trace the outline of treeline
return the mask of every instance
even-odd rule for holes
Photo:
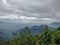
[[[48,26],[45,26],[45,28],[43,32],[39,34],[35,35],[32,34],[30,29],[27,27],[22,31],[18,37],[17,36],[16,38],[17,34],[13,33],[14,37],[12,40],[8,41],[0,41],[0,45],[60,45],[60,26],[58,29],[51,31],[53,30],[48,29]]]

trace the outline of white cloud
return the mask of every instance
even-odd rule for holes
[[[7,19],[5,18],[12,19],[19,19],[26,20],[24,19],[29,20],[36,20],[38,18],[34,17],[29,17],[23,16],[11,15],[6,15],[4,16],[0,16],[0,18],[4,18]]]
[[[21,16],[18,18],[25,20],[23,19],[30,20],[36,20],[38,18],[34,17],[31,17]]]
[[[0,19],[17,19],[17,16],[15,15],[7,15],[3,16],[0,16]]]
[[[41,20],[42,22],[45,21],[43,22],[47,21],[52,22],[56,20],[54,19],[48,18],[44,18],[32,17],[23,16],[13,15],[7,15],[3,16],[0,16],[0,19],[8,19],[13,20],[11,19],[16,20],[20,20],[22,22],[34,22],[35,24],[35,22],[39,23]]]
[[[52,20],[49,18],[41,18],[41,20]]]
[[[2,0],[2,1],[5,5],[9,6],[9,3],[8,5],[7,0]]]

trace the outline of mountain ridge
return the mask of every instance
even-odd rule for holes
[[[44,31],[44,26],[46,25],[41,25],[37,26],[35,25],[31,27],[28,28],[31,29],[33,34],[35,35],[40,33]],[[7,29],[0,29],[0,31],[1,35],[6,37],[7,39],[7,37],[10,38],[13,36],[12,32],[9,32],[9,34]],[[56,25],[55,27],[56,24],[59,28],[60,24],[60,23],[55,22],[53,23],[52,23],[48,25],[49,29],[54,30],[56,29]],[[18,29],[15,31],[13,32],[19,33],[23,31],[25,27],[23,28]],[[4,34],[5,34],[5,35],[4,36]]]

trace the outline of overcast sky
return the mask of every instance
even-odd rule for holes
[[[3,20],[8,21],[7,19],[10,19],[8,20],[13,21],[11,20],[21,22],[25,23],[23,22],[32,23],[47,23],[56,22],[60,22],[60,0],[0,0],[0,20],[1,20],[5,19]]]

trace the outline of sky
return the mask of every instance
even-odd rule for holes
[[[29,23],[40,24],[44,24],[45,23],[46,24],[54,22],[60,22],[60,0],[0,0],[0,23],[1,21],[8,22],[14,22],[25,23]]]

